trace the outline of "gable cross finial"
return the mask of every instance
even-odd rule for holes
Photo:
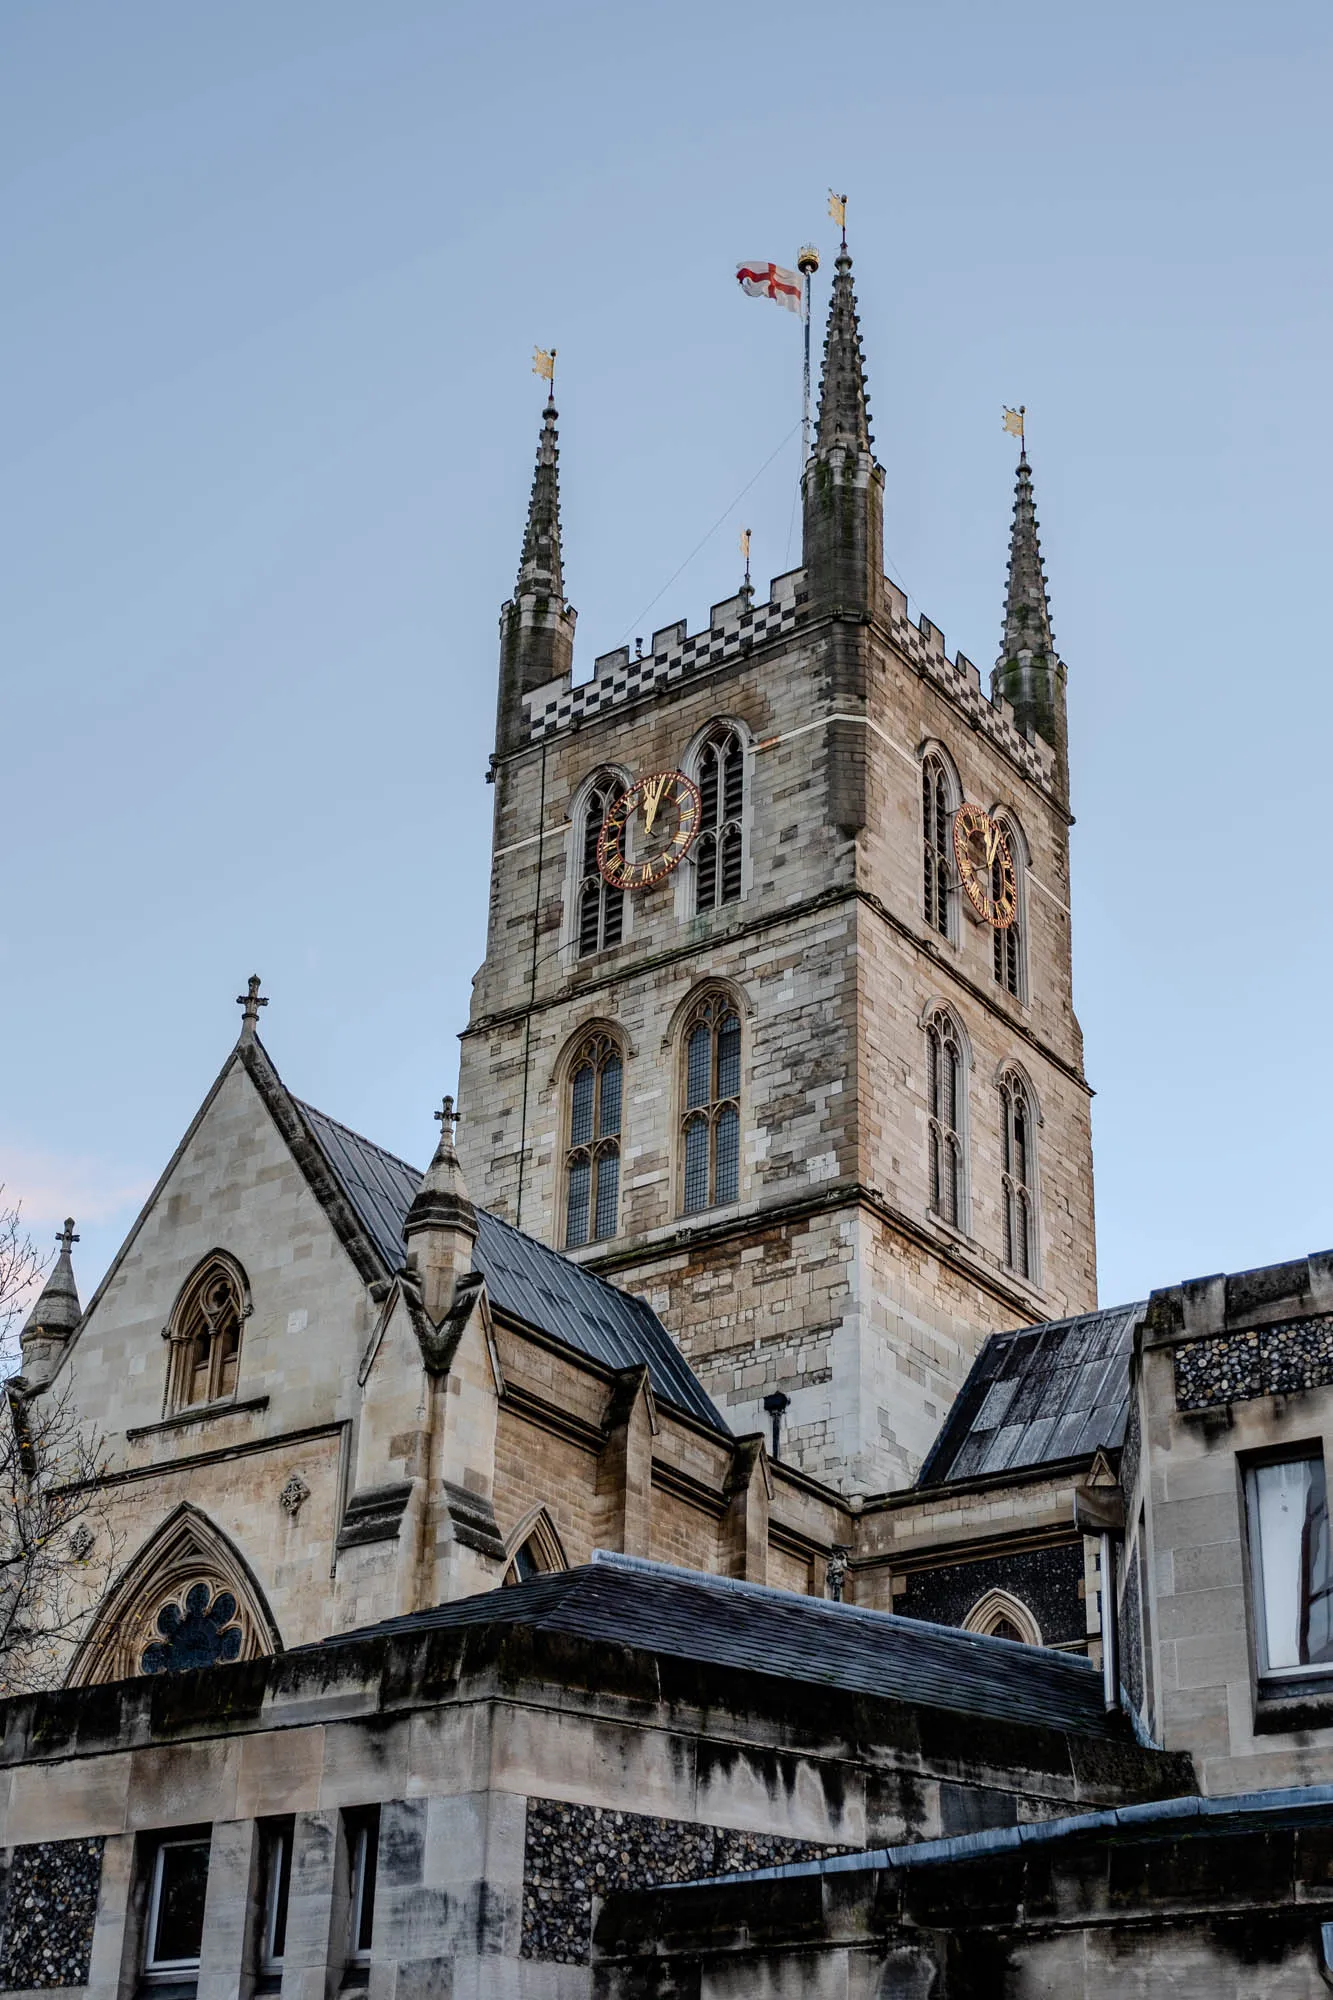
[[[57,1232],[55,1240],[60,1245],[62,1253],[68,1255],[72,1249],[72,1245],[80,1240],[74,1228],[74,1221],[73,1217],[66,1217],[62,1232]]]
[[[259,992],[261,981],[259,975],[251,975],[248,981],[247,993],[237,997],[236,1003],[243,1008],[242,1033],[254,1032],[257,1027],[259,1008],[268,1005],[268,998]]]
[[[433,1114],[435,1121],[442,1124],[442,1135],[452,1147],[455,1137],[455,1128],[460,1116],[454,1108],[454,1097],[450,1094],[445,1094],[441,1109]]]

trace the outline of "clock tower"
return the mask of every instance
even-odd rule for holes
[[[691,634],[684,620],[595,660],[590,679],[572,681],[574,613],[563,597],[555,404],[545,408],[517,589],[503,609],[489,933],[462,1048],[460,1153],[475,1199],[653,1303],[735,1431],[764,1433],[786,1461],[853,1494],[910,1483],[986,1332],[1090,1309],[1096,1296],[1089,1096],[1071,990],[1065,670],[1054,649],[1028,462],[1020,458],[1003,641],[988,697],[976,669],[925,616],[915,623],[882,564],[883,469],[874,458],[851,260],[844,248],[835,265],[815,443],[802,475],[803,561],[756,604],[748,585]]]

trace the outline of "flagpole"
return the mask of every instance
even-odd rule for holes
[[[811,448],[811,286],[813,273],[820,267],[818,253],[813,245],[805,245],[798,251],[797,266],[804,279],[803,298],[803,332],[804,354],[803,377],[803,465],[809,459]]]

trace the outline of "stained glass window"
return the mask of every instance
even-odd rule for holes
[[[741,1024],[734,1006],[724,994],[710,993],[699,999],[687,1022],[684,1039],[683,1116],[683,1209],[688,1214],[737,1200],[740,1192],[740,1136]]]

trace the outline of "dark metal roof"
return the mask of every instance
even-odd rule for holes
[[[599,1551],[591,1564],[446,1604],[369,1628],[374,1634],[486,1625],[515,1625],[783,1679],[1001,1721],[1094,1736],[1123,1736],[1123,1723],[1105,1714],[1100,1672],[1085,1659],[951,1628]],[[326,1645],[367,1637],[365,1630],[325,1640]]]
[[[654,1393],[663,1401],[729,1437],[728,1428],[664,1326],[646,1302],[624,1292],[479,1207],[476,1263],[485,1276],[493,1308],[616,1370],[647,1364]],[[391,1273],[401,1268],[404,1255],[402,1225],[422,1177],[421,1172],[305,1103],[298,1107]]]
[[[1097,1449],[1122,1444],[1128,1408],[1128,1371],[1135,1329],[1146,1308],[1143,1302],[989,1336],[923,1466],[917,1485],[925,1486],[1090,1455]]]

